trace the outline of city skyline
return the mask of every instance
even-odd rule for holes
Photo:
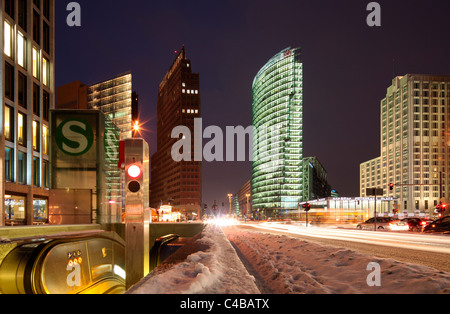
[[[237,3],[159,3],[143,2],[118,10],[117,2],[111,0],[108,6],[86,1],[79,1],[83,10],[81,27],[69,28],[66,23],[65,1],[56,3],[56,87],[80,78],[90,84],[115,74],[131,70],[135,79],[134,89],[140,94],[141,122],[146,122],[144,136],[148,140],[152,154],[156,148],[156,105],[158,81],[163,75],[180,46],[184,43],[203,78],[202,91],[204,125],[251,125],[251,83],[258,70],[275,53],[288,46],[302,46],[304,54],[305,80],[304,129],[304,155],[317,156],[328,171],[330,184],[343,196],[359,196],[359,164],[377,155],[379,150],[379,101],[385,94],[385,89],[395,75],[414,73],[444,75],[450,73],[450,67],[444,63],[450,47],[442,38],[446,38],[445,14],[450,5],[443,1],[432,1],[432,5],[415,1],[409,2],[409,6],[382,1],[382,27],[367,27],[367,3],[359,1],[346,1],[345,5],[338,3],[302,3],[283,1],[275,6],[269,1]],[[209,204],[227,202],[227,193],[234,193],[251,177],[251,162],[205,163],[203,165],[203,201]],[[82,49],[94,40],[106,43],[101,49]],[[105,16],[103,23],[98,24],[98,15]],[[125,15],[134,17],[125,23]],[[264,23],[270,14],[272,23]],[[419,39],[427,36],[426,45]],[[113,23],[120,18],[124,23]]]

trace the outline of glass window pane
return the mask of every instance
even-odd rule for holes
[[[12,125],[11,120],[12,112],[12,108],[8,106],[5,106],[5,120],[4,131],[5,139],[11,141],[12,141]]]
[[[7,56],[12,57],[12,38],[11,33],[12,35],[12,30],[11,25],[7,22],[5,20],[4,25],[4,52]]]
[[[26,120],[24,115],[20,113],[18,115],[18,143],[23,146],[25,145],[25,137],[26,131],[25,133]]]
[[[26,54],[26,40],[22,33],[18,32],[17,41],[18,46],[17,57],[17,61],[19,65],[25,68]]]
[[[5,148],[5,181],[9,182],[13,182],[13,172],[14,158],[13,149],[6,147]]]
[[[18,155],[18,183],[22,184],[26,184],[26,155],[25,153],[19,152]]]
[[[37,49],[33,47],[32,59],[33,63],[33,75],[35,78],[39,78],[39,62],[38,53]]]
[[[33,149],[36,151],[40,150],[39,149],[39,124],[37,121],[33,121],[32,127],[33,129],[32,131],[33,135]]]

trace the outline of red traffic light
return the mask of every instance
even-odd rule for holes
[[[140,177],[141,173],[141,168],[139,166],[135,165],[131,165],[128,169],[127,172],[130,177],[135,179],[139,177]]]
[[[390,183],[389,186],[390,190],[392,191],[394,188],[395,184],[394,183]]]

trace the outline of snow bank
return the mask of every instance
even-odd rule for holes
[[[389,259],[384,259],[337,247],[325,246],[286,236],[275,235],[241,230],[233,227],[229,227],[224,229],[230,241],[234,243],[275,294],[441,294],[439,293],[450,294],[450,274],[423,266],[408,264]],[[367,270],[369,263],[378,263],[381,268],[381,286],[369,287],[367,279],[373,270]]]
[[[186,260],[161,272],[157,269],[138,284],[130,289],[128,293],[133,294],[259,294],[260,292],[256,286],[254,277],[250,276],[240,260],[231,244],[218,226],[212,225],[208,225],[202,233],[199,242],[208,249],[194,253],[188,256]]]

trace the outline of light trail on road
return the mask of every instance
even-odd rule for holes
[[[293,225],[288,225],[277,223],[264,223],[260,224],[248,224],[247,226],[260,230],[283,232],[287,234],[293,234],[325,239],[355,242],[369,244],[409,249],[423,251],[450,254],[450,236],[446,235],[440,235],[420,234],[380,231],[371,231],[346,229],[313,227],[307,228],[303,226]]]

